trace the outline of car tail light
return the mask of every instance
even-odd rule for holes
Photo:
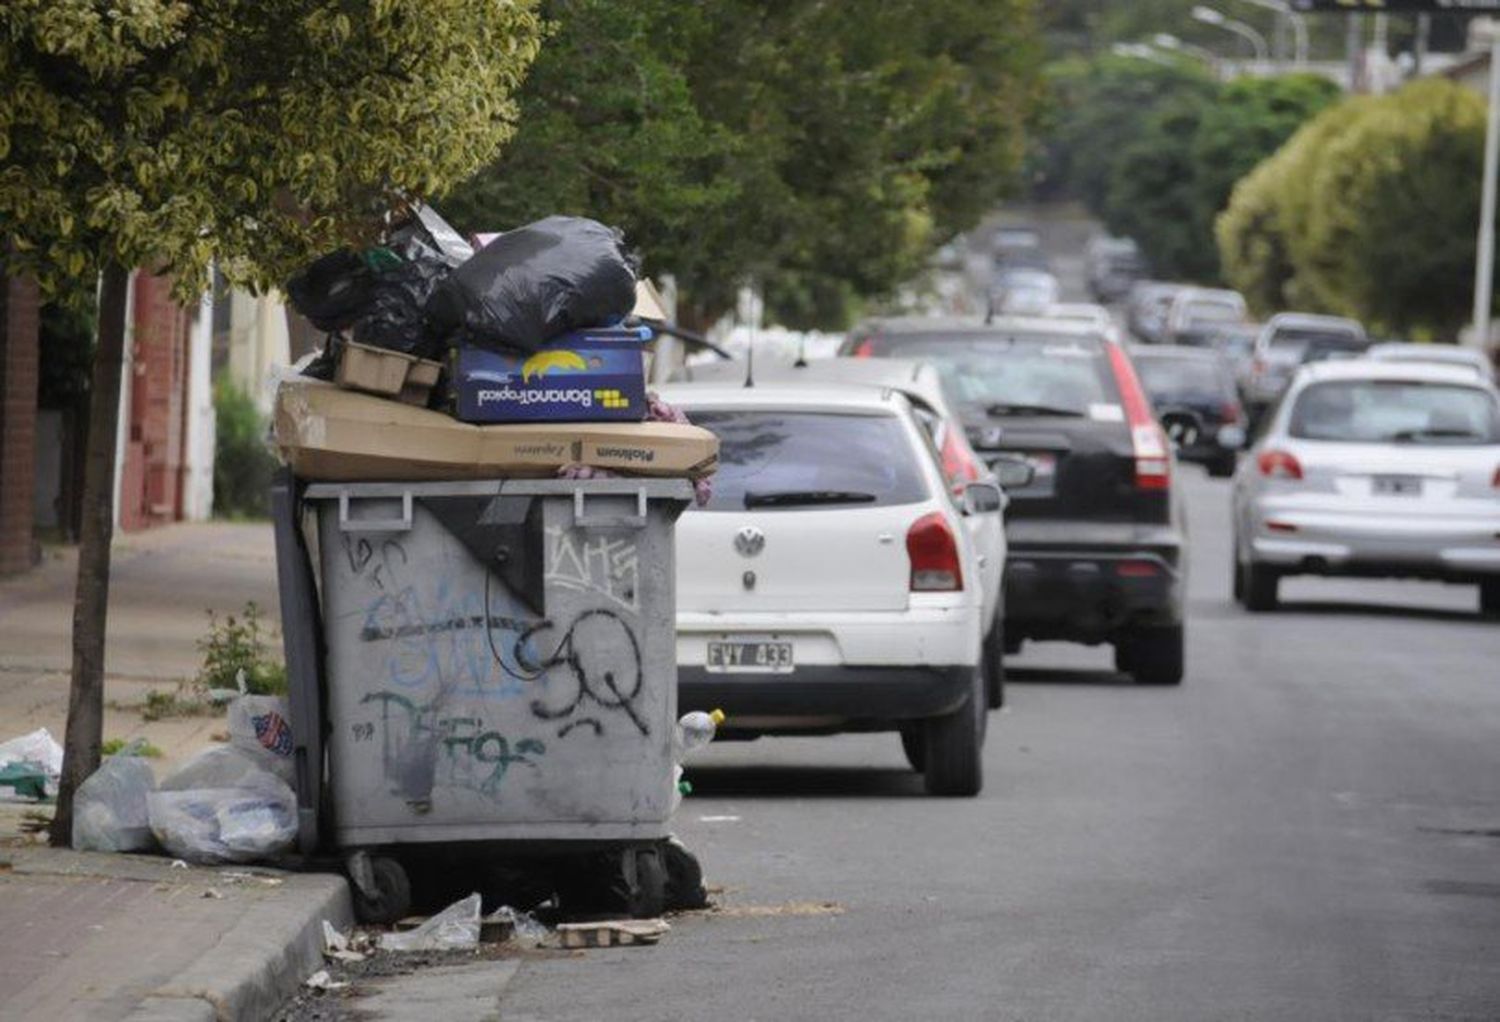
[[[1261,451],[1257,458],[1257,468],[1264,477],[1291,480],[1302,480],[1303,471],[1299,461],[1290,452],[1274,449]]]
[[[964,484],[980,479],[980,465],[967,444],[963,442],[961,430],[949,427],[946,432],[940,453],[943,472],[950,484],[960,490]]]
[[[1493,488],[1500,489],[1500,466],[1497,466],[1491,484]]]
[[[851,353],[853,357],[860,358],[867,358],[872,356],[874,352],[874,345],[872,339],[866,338],[858,343]]]
[[[1259,357],[1254,357],[1251,362],[1250,369],[1252,374],[1257,377],[1265,371],[1267,364],[1263,358]]]
[[[933,512],[916,520],[909,529],[906,541],[911,566],[910,587],[911,591],[958,591],[964,588],[957,539],[942,513]]]
[[[1147,398],[1128,356],[1117,344],[1107,344],[1108,351],[1112,367],[1130,428],[1135,462],[1135,486],[1143,490],[1164,490],[1169,488],[1171,479],[1171,461],[1170,448],[1166,437],[1153,415]]]
[[[1226,401],[1221,408],[1221,417],[1223,422],[1228,423],[1238,423],[1242,417],[1242,409],[1238,402],[1234,401]]]
[[[1128,559],[1117,562],[1115,569],[1118,576],[1129,578],[1137,578],[1154,577],[1160,574],[1160,568],[1155,561],[1141,559]]]

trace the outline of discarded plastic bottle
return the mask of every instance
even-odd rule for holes
[[[676,731],[675,758],[680,762],[689,754],[709,744],[715,736],[717,728],[726,718],[722,710],[715,708],[712,712],[694,711],[685,714],[679,719]]]

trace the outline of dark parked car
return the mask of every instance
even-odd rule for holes
[[[1133,356],[1139,377],[1155,409],[1158,419],[1181,459],[1205,465],[1211,476],[1225,478],[1233,474],[1236,464],[1236,452],[1245,444],[1247,423],[1230,366],[1224,357],[1210,349],[1173,346],[1144,346],[1133,349]]]
[[[985,325],[964,321],[924,320],[874,321],[851,333],[843,353],[920,359],[938,367],[978,452],[1004,478],[1000,463],[1018,459],[1032,466],[1031,480],[1007,490],[1009,554],[1005,578],[1006,646],[1012,652],[1026,639],[1113,643],[1117,668],[1148,684],[1177,684],[1183,673],[1183,534],[1181,512],[1173,485],[1175,459],[1126,351],[1087,326],[1064,321],[1003,317]]]

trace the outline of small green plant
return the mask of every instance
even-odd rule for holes
[[[246,604],[241,616],[227,615],[221,620],[213,611],[209,611],[209,634],[197,644],[205,660],[194,682],[198,690],[205,693],[211,689],[238,689],[242,671],[245,691],[258,695],[275,695],[287,692],[286,668],[267,644],[267,628],[263,625],[259,607],[252,601]]]
[[[131,755],[149,758],[160,758],[163,754],[161,749],[148,741],[140,738],[129,742],[120,738],[112,738],[103,742],[101,749],[101,756],[109,756],[124,753]]]
[[[208,700],[205,692],[195,683],[182,682],[175,692],[166,692],[153,689],[148,691],[141,711],[143,719],[149,722],[175,717],[210,716],[220,711]]]

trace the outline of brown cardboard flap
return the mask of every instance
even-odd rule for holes
[[[274,436],[283,458],[300,478],[330,481],[384,480],[395,481],[552,476],[562,465],[579,463],[636,475],[702,477],[717,466],[718,440],[708,429],[671,423],[546,423],[479,426],[458,422],[445,414],[339,388],[315,380],[289,380],[279,387],[274,415]]]

